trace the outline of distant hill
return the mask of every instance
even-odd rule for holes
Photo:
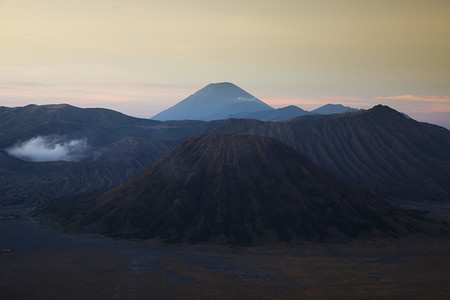
[[[309,112],[309,114],[335,114],[349,112],[357,111],[357,109],[341,105],[342,104],[327,104]]]
[[[242,113],[229,116],[235,118],[244,118],[255,119],[263,121],[269,121],[273,122],[285,120],[293,118],[300,116],[308,115],[308,112],[294,105],[290,105],[282,108],[267,110],[251,113]]]
[[[333,114],[357,111],[357,109],[344,106],[340,104],[328,104],[318,108],[310,112],[304,110],[296,106],[292,105],[281,108],[275,109],[233,84],[226,82],[210,84],[173,106],[155,115],[150,119],[163,121],[172,120],[201,120],[205,121],[218,120],[233,118],[256,119],[258,120],[276,122],[310,114]]]
[[[321,241],[329,237],[344,239],[356,237],[359,233],[397,236],[411,220],[378,197],[351,187],[326,172],[291,148],[274,139],[261,137],[237,135],[204,135],[189,140],[129,182],[98,196],[64,202],[48,209],[46,213],[55,218],[66,230],[88,232],[95,232],[123,238],[161,238],[174,242],[205,242],[228,243],[246,245],[307,240]]]
[[[210,84],[173,106],[152,117],[152,119],[164,121],[167,120],[206,120],[204,121],[223,119],[227,118],[232,115],[243,113],[251,113],[266,110],[273,110],[273,108],[263,102],[232,83],[223,82],[221,83]]]
[[[2,148],[10,146],[19,140],[25,140],[40,135],[50,135],[54,134],[63,135],[67,135],[73,138],[88,138],[91,144],[102,145],[127,136],[129,132],[120,136],[120,134],[117,129],[133,126],[137,129],[143,126],[155,125],[160,122],[144,119],[134,118],[112,110],[100,108],[79,108],[67,104],[49,105],[44,105],[40,106],[32,104],[22,107],[9,108],[7,107],[0,107],[0,148]]]

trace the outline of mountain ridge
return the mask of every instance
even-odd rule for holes
[[[47,215],[57,215],[58,222],[68,231],[94,232],[122,238],[160,238],[174,242],[208,242],[247,245],[307,240],[321,241],[333,235],[343,239],[356,237],[360,234],[396,236],[413,228],[406,225],[412,220],[380,198],[352,187],[333,177],[293,149],[272,138],[231,134],[208,134],[191,138],[130,181],[98,196],[60,203],[48,210]]]
[[[327,104],[320,107],[309,112],[311,114],[333,114],[350,112],[357,111],[357,109],[346,106],[344,106],[340,104]]]
[[[372,109],[333,115],[310,115],[279,122],[264,122],[252,119],[236,119],[207,121],[157,121],[127,117],[118,123],[114,114],[104,114],[103,109],[76,109],[68,121],[60,118],[69,111],[61,106],[62,112],[55,108],[50,110],[31,106],[26,109],[0,108],[0,149],[11,146],[18,141],[41,135],[60,135],[68,139],[86,139],[90,147],[101,155],[94,155],[100,162],[110,164],[108,172],[103,172],[101,163],[92,169],[97,182],[109,182],[108,176],[115,178],[114,184],[100,185],[105,189],[120,184],[134,176],[189,138],[204,133],[237,133],[273,137],[290,146],[334,175],[350,184],[376,193],[394,202],[401,201],[424,203],[431,201],[443,203],[450,202],[450,165],[450,131],[442,127],[407,119],[394,110],[383,106],[376,106]],[[70,186],[70,178],[79,178],[78,163],[57,163],[65,166],[66,176],[56,176],[48,177],[54,185],[42,185],[38,172],[30,174],[16,160],[0,166],[0,204],[18,199],[32,206],[35,200],[41,198],[50,201],[76,193],[79,188]],[[54,163],[29,163],[29,167],[39,165],[43,172]],[[85,186],[90,186],[89,178],[83,175],[78,180]],[[39,187],[34,192],[31,186]],[[39,113],[31,114],[28,109]],[[128,166],[121,162],[129,162]]]
[[[163,121],[178,120],[197,120],[208,121],[235,118],[242,118],[257,119],[263,121],[281,121],[304,115],[313,114],[332,114],[356,111],[357,109],[352,108],[338,104],[327,104],[309,112],[302,109],[294,105],[290,105],[281,108],[275,109],[232,83],[228,82],[223,82],[219,83],[211,83],[183,100],[153,116],[151,119]]]
[[[274,137],[292,147],[334,175],[353,185],[376,193],[392,200],[399,198],[417,201],[439,201],[450,202],[450,135],[450,131],[442,127],[419,122],[405,117],[400,113],[386,106],[378,105],[371,109],[341,114],[304,116],[281,122],[268,123],[240,121],[223,128],[223,132],[239,132],[246,134]]]

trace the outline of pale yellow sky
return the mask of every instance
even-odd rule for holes
[[[304,1],[254,1],[189,1],[87,0],[71,1],[31,0],[0,0],[0,105],[11,106],[27,103],[69,102],[74,105],[111,107],[133,115],[150,116],[177,102],[210,82],[231,81],[269,103],[292,104],[308,109],[311,103],[325,104],[334,99],[343,104],[357,104],[366,108],[382,102],[417,117],[424,110],[450,114],[450,13],[450,0],[416,1],[383,0],[373,1],[328,0]],[[434,97],[445,100],[440,102],[420,101],[397,96],[410,95],[419,99]]]

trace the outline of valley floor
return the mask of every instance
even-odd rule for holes
[[[111,299],[284,299],[346,299],[350,298],[373,299],[450,299],[450,240],[448,236],[434,237],[415,235],[397,240],[360,240],[344,244],[307,244],[295,246],[280,245],[267,247],[241,247],[198,245],[164,245],[156,241],[116,241],[101,237],[63,234],[41,226],[21,211],[12,209],[0,211],[0,213],[20,213],[21,218],[13,220],[0,220],[0,299]]]

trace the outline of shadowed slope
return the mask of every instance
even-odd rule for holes
[[[23,161],[8,155],[5,151],[0,150],[0,206],[23,204],[31,206],[40,205],[54,201],[59,198],[63,198],[79,194],[84,194],[108,190],[132,178],[162,156],[174,148],[178,143],[166,141],[149,140],[134,138],[125,138],[113,144],[94,150],[98,156],[95,161],[75,162],[56,161],[48,162],[33,162]]]
[[[197,121],[185,122],[161,122],[152,120],[135,118],[107,109],[95,108],[82,109],[65,104],[40,106],[34,105],[12,108],[0,107],[0,205],[23,204],[32,206],[53,201],[59,198],[98,191],[105,191],[134,177],[155,161],[172,150],[187,138],[207,131],[212,124]],[[74,139],[85,139],[87,144],[80,162],[71,162],[55,161],[32,163],[13,158],[1,148],[12,146],[38,136],[50,136],[67,142]],[[35,149],[29,149],[29,154],[38,151]],[[48,145],[47,149],[53,149],[54,145]]]
[[[351,184],[376,193],[392,200],[400,199],[411,201],[450,201],[450,131],[441,127],[408,119],[398,112],[386,106],[379,105],[369,110],[333,115],[318,115],[301,117],[284,122],[268,123],[246,120],[231,120],[217,131],[224,132],[239,132],[247,134],[273,137],[289,145],[334,175]]]
[[[157,162],[133,180],[99,196],[59,204],[44,213],[48,215],[57,215],[55,219],[68,230],[102,233],[125,238],[162,238],[172,241],[198,242],[202,241],[244,244],[298,240],[322,240],[328,237],[354,237],[362,232],[367,233],[396,235],[405,217],[381,199],[349,186],[329,174],[291,148],[273,139],[251,136],[229,135],[206,135],[191,139]]]
[[[414,201],[433,201],[450,202],[450,131],[440,127],[408,119],[389,107],[378,106],[366,111],[333,115],[313,115],[276,123],[265,123],[255,120],[224,120],[208,122],[198,121],[170,121],[162,122],[129,117],[113,111],[100,109],[82,109],[66,105],[39,106],[32,105],[20,108],[10,108],[0,107],[0,147],[8,147],[17,141],[41,135],[61,135],[69,139],[86,138],[93,151],[101,153],[97,160],[111,162],[111,170],[116,171],[117,185],[136,175],[155,160],[160,158],[189,137],[210,132],[235,133],[273,137],[292,147],[325,169],[346,182],[378,194],[391,200]],[[43,192],[49,200],[56,186],[70,186],[64,182],[57,183],[60,178],[56,172],[52,177],[52,186],[40,184],[41,180],[40,172],[46,172],[47,164],[41,163],[30,169],[36,169],[36,173],[30,173],[27,168],[15,168],[14,164],[0,165],[0,203],[9,203],[16,197],[32,203]],[[108,182],[111,177],[110,173],[93,170],[100,182]],[[78,183],[78,172],[74,171],[68,178]],[[68,173],[77,164],[67,163],[65,167]],[[35,192],[30,190],[30,186],[40,186]],[[85,185],[91,184],[88,180]]]

